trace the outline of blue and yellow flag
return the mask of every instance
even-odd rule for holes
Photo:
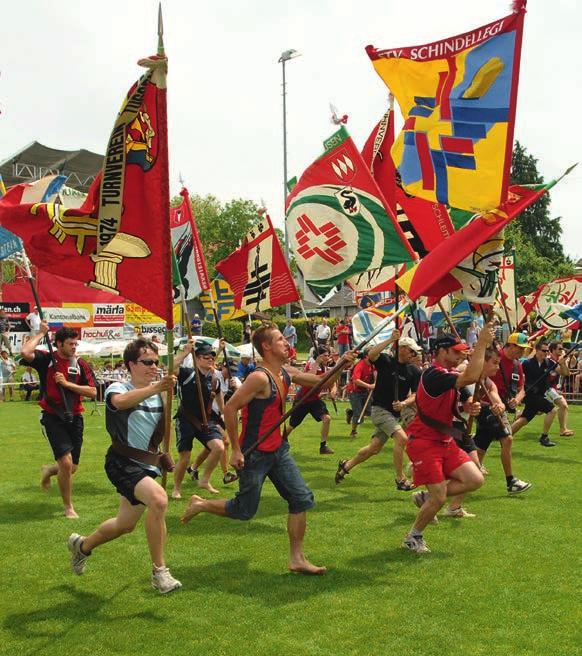
[[[426,45],[380,50],[368,45],[366,50],[377,72],[398,101],[404,118],[404,126],[391,151],[405,190],[409,194],[431,201],[474,212],[488,211],[501,205],[507,198],[512,149],[525,1],[513,14],[466,33]]]

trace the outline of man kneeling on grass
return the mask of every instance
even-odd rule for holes
[[[289,570],[304,574],[323,574],[327,568],[315,566],[307,560],[303,550],[303,543],[306,526],[306,511],[314,507],[314,496],[302,477],[296,463],[289,453],[289,443],[283,439],[280,425],[276,428],[245,457],[240,447],[247,449],[277,424],[285,413],[284,405],[291,382],[303,386],[314,386],[320,381],[317,375],[303,372],[284,366],[289,356],[289,344],[275,325],[265,325],[256,330],[252,338],[253,345],[263,359],[263,363],[245,378],[244,382],[225,406],[224,417],[232,448],[231,463],[239,472],[239,490],[233,500],[206,500],[196,495],[192,496],[188,508],[181,520],[184,524],[198,514],[204,512],[239,520],[249,520],[256,514],[264,481],[268,477],[288,505],[287,527],[290,547]],[[242,432],[239,440],[237,416],[242,409]],[[327,382],[327,387],[332,387],[340,374],[341,370]],[[344,357],[353,362],[354,354],[349,352]]]
[[[151,580],[152,586],[162,594],[181,587],[181,583],[173,577],[165,564],[164,551],[166,536],[165,518],[168,501],[166,492],[154,479],[161,474],[161,460],[158,448],[163,432],[165,410],[160,393],[172,389],[176,379],[170,375],[157,382],[158,348],[153,342],[142,338],[129,343],[124,352],[124,362],[130,373],[131,381],[114,382],[106,389],[106,427],[112,439],[112,444],[106,455],[105,468],[108,477],[121,496],[117,516],[107,520],[86,538],[73,532],[68,541],[73,572],[78,575],[84,574],[87,559],[95,548],[124,534],[132,532],[147,507],[145,523],[146,535],[153,565]]]

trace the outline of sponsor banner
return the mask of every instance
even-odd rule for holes
[[[111,326],[123,326],[125,323],[125,304],[93,304],[93,322],[94,326],[100,326],[104,325]]]
[[[26,316],[30,313],[30,304],[27,302],[0,302],[0,308],[4,309],[7,317],[10,323],[10,332],[20,333],[29,332],[29,328],[25,321]]]
[[[139,326],[139,331],[143,336],[148,337],[155,335],[159,337],[161,341],[165,341],[166,329],[165,324],[144,324]],[[178,324],[173,327],[174,335],[178,337],[181,336],[181,328]]]
[[[9,339],[13,353],[20,353],[23,345],[32,338],[29,332],[11,332],[9,336]],[[40,349],[46,349],[46,343],[44,340],[40,345]]]
[[[74,323],[70,322],[66,322],[64,325],[77,328],[90,327],[93,325],[93,303],[73,302],[62,302],[62,308],[64,309],[83,310],[87,317],[87,320],[84,322],[80,322]]]
[[[140,305],[132,303],[127,303],[125,307],[125,322],[134,325],[150,325],[163,323],[162,319]],[[173,305],[173,317],[174,323],[180,323],[180,305]]]
[[[87,328],[83,328],[81,332],[81,339],[88,341],[96,341],[119,340],[124,339],[124,332],[123,327],[91,327]]]
[[[43,309],[43,313],[45,318],[49,324],[56,324],[76,326],[89,324],[91,317],[90,311],[82,307],[48,307]]]

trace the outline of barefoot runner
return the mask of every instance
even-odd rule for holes
[[[288,565],[290,571],[306,574],[323,574],[327,568],[315,566],[307,560],[303,550],[303,544],[306,527],[306,511],[314,507],[314,496],[304,481],[294,460],[289,453],[289,443],[283,440],[281,427],[277,428],[253,451],[245,459],[241,449],[246,449],[260,436],[279,421],[283,414],[288,389],[291,382],[304,386],[315,385],[318,381],[318,375],[304,373],[292,368],[284,366],[288,358],[289,346],[282,334],[274,325],[265,325],[256,330],[252,339],[255,348],[263,358],[263,364],[250,374],[225,406],[224,417],[232,448],[231,464],[239,470],[239,490],[233,500],[206,500],[194,494],[182,519],[184,524],[202,511],[234,519],[249,520],[256,514],[264,481],[268,477],[288,505],[288,517],[287,526],[290,549]],[[242,410],[242,431],[239,439],[238,428],[238,410]],[[332,387],[340,372],[327,383]],[[353,360],[353,354],[347,353],[348,359]]]
[[[39,403],[42,409],[40,421],[53,452],[56,464],[42,466],[41,487],[45,490],[49,489],[51,476],[56,476],[64,507],[64,516],[70,519],[79,518],[72,503],[72,477],[78,468],[83,440],[84,423],[82,397],[96,399],[96,386],[90,367],[84,360],[75,357],[78,333],[72,328],[61,328],[55,334],[55,347],[54,356],[56,370],[48,352],[35,350],[50,329],[46,321],[42,321],[38,332],[23,345],[21,353],[23,360],[39,373],[41,385],[41,397]],[[64,416],[63,390],[73,417]]]

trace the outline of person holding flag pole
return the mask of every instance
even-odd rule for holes
[[[323,574],[327,568],[313,565],[305,556],[303,546],[306,527],[306,511],[313,507],[314,499],[289,452],[289,445],[283,439],[280,428],[292,412],[285,412],[284,404],[290,382],[314,386],[299,403],[305,403],[322,388],[334,384],[344,367],[355,359],[355,351],[347,352],[330,371],[321,377],[303,373],[285,366],[288,355],[288,344],[279,330],[273,326],[263,326],[254,333],[253,338],[255,346],[263,358],[263,366],[252,372],[225,407],[225,421],[232,445],[231,463],[239,470],[239,491],[233,500],[205,500],[197,496],[193,496],[181,521],[186,524],[195,516],[203,512],[241,520],[250,520],[257,510],[264,481],[268,476],[279,493],[287,500],[289,512],[287,526],[290,549],[288,565],[291,571],[303,574]],[[381,322],[371,335],[357,346],[355,350],[360,350],[393,320],[393,315]],[[238,419],[239,409],[243,416],[242,432],[239,438]]]
[[[76,358],[77,332],[69,328],[61,328],[55,335],[56,354],[49,336],[49,326],[45,320],[25,249],[22,247],[22,261],[41,320],[40,332],[23,345],[21,353],[23,360],[39,373],[41,385],[41,398],[39,404],[42,408],[41,423],[44,432],[52,448],[56,464],[42,466],[41,487],[45,490],[49,490],[51,478],[56,475],[63,503],[65,517],[72,519],[79,518],[72,503],[72,476],[77,470],[81,453],[84,425],[82,413],[83,409],[81,397],[96,399],[96,385],[90,368],[84,360]],[[48,353],[37,352],[35,348],[46,338]]]

